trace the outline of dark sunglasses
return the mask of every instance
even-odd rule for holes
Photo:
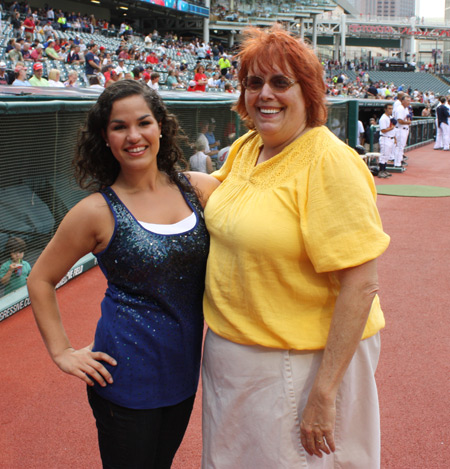
[[[268,81],[270,88],[275,92],[282,93],[286,91],[298,82],[283,75],[276,75],[271,77]],[[253,75],[249,75],[243,79],[242,83],[245,89],[251,92],[257,92],[261,90],[266,82],[266,80],[262,77]]]

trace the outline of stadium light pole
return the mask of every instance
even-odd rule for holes
[[[438,48],[438,38],[436,38],[436,46],[434,56],[434,73],[436,73],[437,62]]]
[[[347,30],[346,21],[346,14],[342,14],[341,17],[341,63],[343,63],[344,64],[346,56],[346,34]]]
[[[209,16],[208,18],[204,18],[203,25],[203,42],[206,44],[208,44],[210,40],[209,27],[209,23],[210,21]],[[210,7],[210,0],[206,0],[205,3],[205,7],[208,8],[209,11]]]

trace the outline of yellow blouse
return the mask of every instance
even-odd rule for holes
[[[204,312],[207,324],[216,334],[236,343],[286,349],[311,350],[324,348],[339,287],[334,271],[362,264],[381,255],[389,245],[389,236],[384,233],[376,206],[376,194],[373,178],[360,156],[337,138],[325,127],[318,127],[310,130],[269,160],[255,165],[263,142],[255,131],[249,132],[234,143],[224,166],[213,175],[223,182],[209,199],[205,212],[211,243],[207,267]],[[373,302],[363,338],[372,336],[385,325],[377,295]]]

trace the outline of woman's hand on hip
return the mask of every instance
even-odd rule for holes
[[[55,363],[63,371],[79,378],[90,386],[94,385],[93,379],[104,387],[108,384],[112,384],[113,380],[111,375],[101,362],[105,362],[113,366],[117,365],[116,360],[107,354],[102,352],[92,352],[93,343],[88,346],[78,350],[71,348],[67,348],[60,354],[54,358]]]
[[[328,454],[335,451],[334,432],[336,413],[335,399],[328,399],[322,398],[312,390],[307,403],[303,412],[300,428],[302,444],[308,454],[322,457],[322,452]]]

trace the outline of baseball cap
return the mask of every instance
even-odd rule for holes
[[[6,63],[2,61],[1,63],[0,61],[0,69],[5,69],[7,68]]]
[[[42,70],[43,68],[43,64],[38,62],[39,63],[35,63],[33,66],[33,70]]]
[[[101,46],[100,49],[102,51],[106,49],[104,46]]]
[[[195,87],[196,85],[196,84],[195,80],[191,80],[190,82],[189,80],[189,87]]]
[[[148,72],[144,72],[142,76],[143,76],[144,79],[150,79],[150,74]]]

